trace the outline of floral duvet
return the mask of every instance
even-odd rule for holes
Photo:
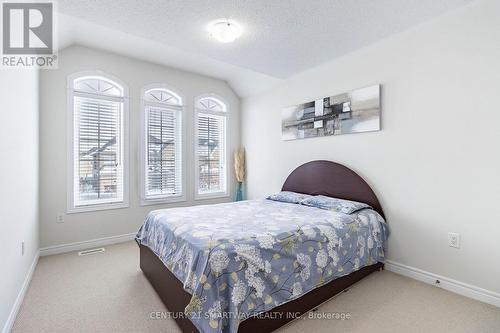
[[[137,242],[150,248],[183,284],[186,291],[192,295],[191,303],[185,308],[192,322],[202,332],[237,332],[239,323],[247,318],[297,298],[311,290],[366,266],[384,261],[384,251],[387,229],[383,218],[372,209],[363,209],[350,215],[302,205],[265,200],[251,200],[242,202],[157,210],[150,213],[136,236]]]

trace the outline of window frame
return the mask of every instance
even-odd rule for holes
[[[143,206],[183,202],[187,201],[186,190],[186,150],[185,152],[186,132],[185,128],[186,120],[186,107],[185,105],[186,97],[175,88],[167,84],[161,83],[154,83],[142,87],[140,97],[141,101],[140,106],[140,134],[139,142],[140,146],[139,151],[140,158],[139,167],[139,187],[140,205]],[[147,131],[146,114],[146,105],[156,105],[160,107],[167,105],[166,104],[150,102],[145,100],[145,93],[148,91],[154,89],[164,89],[174,94],[180,99],[181,103],[179,107],[180,113],[180,128],[181,132],[180,136],[181,152],[181,195],[159,198],[146,198],[146,172],[147,144],[146,135]]]
[[[67,206],[66,210],[68,214],[106,210],[128,208],[129,206],[129,93],[128,86],[122,81],[114,76],[101,71],[81,71],[67,76],[67,128],[66,132],[67,154],[67,184],[66,188],[67,194]],[[111,101],[118,101],[123,103],[121,119],[121,152],[123,156],[123,198],[121,202],[103,203],[98,203],[80,206],[75,206],[74,194],[75,188],[75,170],[74,133],[75,97],[86,97]],[[75,91],[74,86],[75,81],[86,77],[99,77],[118,85],[123,89],[123,97],[104,96],[94,95],[89,93],[79,92]]]
[[[230,117],[230,107],[228,102],[223,98],[218,95],[211,93],[198,95],[194,100],[194,147],[194,200],[204,200],[221,198],[225,198],[229,197],[231,193],[229,189],[231,185],[231,179],[229,176],[229,169],[228,165],[229,159],[228,145],[229,127],[228,125]],[[199,193],[199,170],[198,147],[198,116],[200,113],[221,117],[224,121],[224,138],[223,142],[224,148],[224,154],[222,155],[224,159],[224,175],[225,189],[221,191],[209,193]],[[201,100],[206,98],[212,98],[217,100],[225,106],[225,111],[214,111],[198,108],[197,104]]]

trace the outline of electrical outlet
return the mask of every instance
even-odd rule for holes
[[[56,220],[57,223],[64,223],[64,217],[65,217],[64,213],[57,213]]]
[[[450,247],[459,248],[460,248],[460,234],[451,232],[449,232],[448,235],[448,244]]]
[[[23,240],[21,244],[22,252],[22,256],[24,256],[25,250],[25,243]]]

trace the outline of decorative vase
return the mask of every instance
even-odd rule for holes
[[[235,201],[242,201],[243,199],[243,193],[242,186],[242,182],[238,182],[237,188],[236,191],[236,197]]]

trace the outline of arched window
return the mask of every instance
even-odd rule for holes
[[[159,103],[167,105],[182,106],[182,101],[181,97],[177,94],[167,89],[163,88],[155,88],[147,90],[144,94],[144,99],[146,102]]]
[[[225,196],[228,194],[227,187],[227,167],[226,144],[226,130],[227,104],[217,97],[210,95],[198,97],[195,102],[195,128],[196,142],[195,146],[196,178],[196,199]]]
[[[182,167],[182,98],[176,93],[160,86],[155,86],[144,89],[143,98],[143,109],[142,116],[143,120],[142,177],[142,196],[143,204],[154,203],[160,201],[178,201],[184,199]]]
[[[204,110],[210,112],[226,112],[226,106],[223,102],[218,99],[214,97],[205,97],[197,100],[197,104],[196,108],[199,110]]]
[[[124,207],[128,206],[126,170],[126,149],[125,127],[127,99],[127,90],[124,85],[102,73],[80,73],[71,76],[68,80],[68,96],[70,108],[69,125],[70,138],[69,153],[71,157],[68,170],[68,211],[80,211]]]

